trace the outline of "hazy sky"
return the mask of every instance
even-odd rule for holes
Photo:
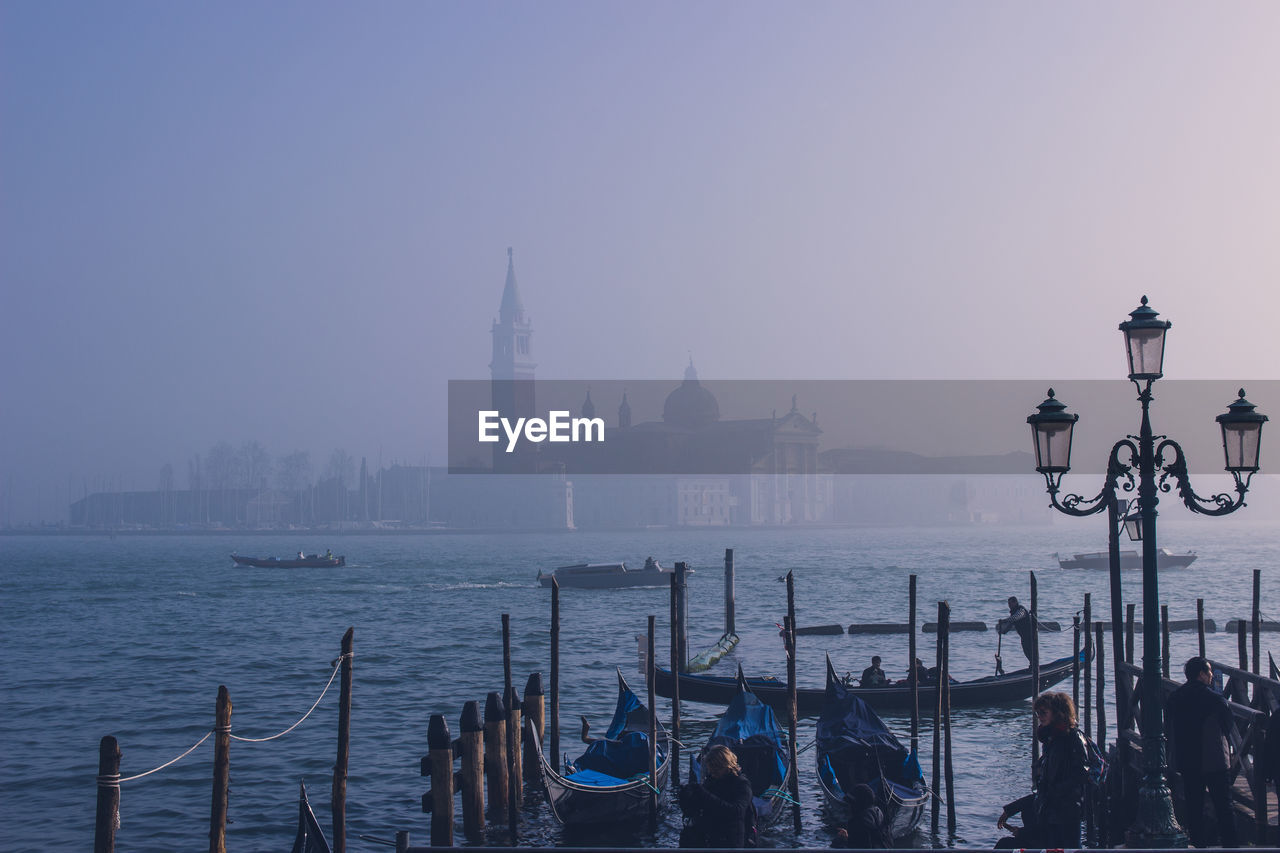
[[[336,446],[371,462],[443,463],[446,380],[485,377],[509,245],[533,330],[539,378],[680,379],[690,353],[704,378],[1115,378],[1125,373],[1118,324],[1144,295],[1171,321],[1166,375],[1236,384],[1278,377],[1280,302],[1280,4],[1272,2],[803,2],[269,3],[59,2],[0,2],[0,494],[13,521],[62,514],[67,493],[110,477],[126,488],[155,488],[161,464],[171,462],[184,486],[187,460],[219,441],[259,440],[274,454],[308,449],[318,470]]]

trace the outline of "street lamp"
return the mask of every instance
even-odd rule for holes
[[[1137,533],[1143,544],[1143,606],[1142,715],[1143,777],[1139,790],[1138,814],[1126,838],[1130,846],[1157,848],[1186,846],[1186,838],[1174,817],[1170,792],[1165,782],[1166,760],[1162,718],[1156,511],[1160,491],[1168,493],[1176,482],[1178,496],[1190,511],[1211,516],[1226,515],[1242,507],[1253,474],[1258,470],[1261,428],[1268,418],[1245,399],[1243,388],[1226,413],[1215,418],[1221,427],[1227,471],[1233,475],[1236,495],[1219,494],[1203,499],[1192,490],[1184,452],[1173,439],[1153,435],[1149,415],[1152,384],[1163,375],[1164,340],[1171,323],[1159,320],[1144,295],[1139,306],[1119,328],[1124,331],[1130,378],[1138,389],[1142,412],[1140,431],[1116,442],[1110,453],[1103,489],[1089,500],[1073,493],[1059,498],[1061,479],[1070,469],[1071,437],[1078,415],[1071,415],[1050,389],[1048,397],[1027,420],[1034,433],[1037,471],[1044,475],[1052,506],[1067,515],[1086,516],[1109,510],[1110,536],[1114,541],[1120,516],[1133,537]],[[1116,489],[1131,492],[1137,488],[1137,511],[1121,512]],[[1118,643],[1119,597],[1116,582],[1112,583],[1113,643]]]

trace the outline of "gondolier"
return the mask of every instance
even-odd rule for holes
[[[1028,661],[1032,661],[1034,645],[1034,632],[1031,614],[1019,602],[1016,596],[1010,596],[1008,600],[1009,616],[998,620],[996,626],[998,632],[1002,635],[1014,630],[1018,633],[1024,653]]]

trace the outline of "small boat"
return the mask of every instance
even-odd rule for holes
[[[236,565],[261,568],[318,568],[341,567],[345,566],[345,556],[329,556],[316,554],[284,559],[273,557],[264,558],[239,556],[233,553],[231,557]]]
[[[583,563],[560,567],[549,573],[538,572],[537,581],[543,587],[551,587],[553,577],[561,588],[608,589],[651,586],[664,586],[669,584],[673,569],[661,566],[650,556],[641,569],[628,569],[624,563]],[[693,573],[691,568],[686,573]]]
[[[292,853],[332,853],[315,816],[309,805],[304,785],[300,785],[300,796],[298,829],[292,849]]]
[[[850,802],[848,792],[858,783],[868,785],[876,795],[877,803],[884,813],[895,840],[907,837],[916,829],[922,817],[929,795],[916,754],[903,745],[888,729],[876,713],[837,678],[828,657],[824,705],[817,724],[816,751],[817,775],[826,800],[842,818],[846,817]]]
[[[690,756],[690,773],[693,783],[701,782],[701,767],[708,749],[717,745],[727,746],[734,752],[743,774],[750,782],[759,827],[769,826],[776,821],[791,800],[788,790],[790,782],[790,768],[787,735],[771,709],[750,691],[740,668],[737,675],[738,691],[729,704],[709,739],[696,756]]]
[[[566,825],[582,825],[634,820],[648,817],[650,799],[655,790],[650,786],[649,768],[650,758],[649,711],[627,685],[619,669],[617,702],[611,722],[604,738],[589,741],[586,751],[575,760],[567,762],[562,773],[547,759],[536,736],[532,739],[537,749],[543,782],[552,813],[559,822]],[[671,761],[669,735],[659,721],[657,727],[658,740],[656,762],[658,791],[665,789]],[[586,740],[585,720],[583,736]]]
[[[962,682],[953,681],[950,686],[951,708],[987,707],[1021,701],[1060,682],[1071,675],[1074,657],[1068,656],[1041,664],[1038,690],[1032,690],[1032,674],[1029,668]],[[734,677],[681,673],[679,677],[680,700],[727,706],[739,688]],[[867,688],[845,685],[848,692],[865,701],[880,713],[907,712],[911,709],[911,687],[903,682],[879,687]],[[785,713],[787,705],[787,684],[773,677],[748,677],[747,683],[752,692],[779,713]],[[799,687],[797,691],[798,716],[814,717],[819,715],[825,702],[826,689]],[[656,696],[670,698],[674,680],[669,669],[654,667]],[[919,687],[919,707],[921,714],[930,715],[935,707],[936,685],[922,683]],[[1079,659],[1084,660],[1083,651]]]
[[[1070,559],[1063,559],[1057,553],[1053,554],[1062,569],[1078,568],[1085,569],[1109,569],[1110,563],[1109,552],[1104,551],[1074,554]],[[1166,548],[1157,548],[1157,568],[1162,569],[1187,567],[1198,558],[1194,551],[1183,554],[1176,554]],[[1142,569],[1142,554],[1134,549],[1120,552],[1120,569]]]

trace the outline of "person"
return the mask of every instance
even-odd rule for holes
[[[754,814],[750,781],[742,774],[736,755],[727,746],[715,745],[708,749],[702,764],[702,781],[697,784],[687,784],[680,788],[679,801],[682,812],[689,823],[681,834],[680,846],[684,847],[741,848],[745,844],[748,816]]]
[[[860,686],[865,687],[878,687],[885,686],[889,683],[881,665],[882,660],[880,656],[873,656],[871,660],[871,665],[863,670],[860,680]]]
[[[301,560],[305,559],[304,553],[301,549],[297,554],[297,559]]]
[[[1014,832],[1013,837],[1002,839],[996,849],[1019,848],[1079,848],[1081,844],[1081,825],[1085,788],[1088,779],[1089,765],[1087,746],[1077,726],[1076,712],[1070,695],[1059,692],[1048,692],[1038,696],[1033,705],[1037,721],[1036,739],[1042,743],[1042,751],[1036,769],[1036,784],[1034,792],[1006,805],[997,822],[997,827]],[[1016,829],[1008,824],[1009,817],[1023,815],[1024,825]]]
[[[1007,601],[1010,615],[997,621],[996,630],[1002,635],[1014,630],[1018,633],[1024,654],[1029,662],[1033,659],[1034,647],[1034,636],[1031,616],[1027,609],[1020,604],[1016,596],[1010,596]]]
[[[331,560],[332,558],[332,553],[331,549],[326,549],[325,558],[327,560]]]
[[[875,795],[871,788],[864,783],[853,785],[849,793],[850,807],[850,816],[845,827],[839,829],[833,847],[857,849],[888,849],[893,846],[888,822],[883,811],[877,804]]]
[[[1195,655],[1183,665],[1186,682],[1169,695],[1166,706],[1170,721],[1169,730],[1175,767],[1182,779],[1185,820],[1191,844],[1201,848],[1207,844],[1204,816],[1204,797],[1207,790],[1216,815],[1220,845],[1226,847],[1237,847],[1237,841],[1230,799],[1230,759],[1229,736],[1235,724],[1225,698],[1211,688],[1213,678],[1212,667],[1207,659]]]
[[[928,669],[920,658],[916,658],[914,668],[917,678],[918,683],[923,686],[932,683],[930,678]],[[908,672],[907,677],[896,682],[897,686],[910,685],[910,672]]]

